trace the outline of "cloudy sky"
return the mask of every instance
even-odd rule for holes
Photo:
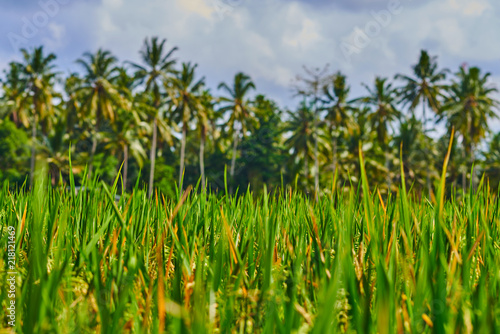
[[[328,63],[332,71],[341,70],[348,75],[353,95],[363,94],[362,82],[371,83],[376,75],[391,77],[396,73],[410,73],[410,66],[417,61],[420,49],[425,49],[438,56],[440,65],[455,70],[462,64],[476,65],[493,74],[492,81],[500,87],[500,2],[494,0],[232,0],[0,0],[0,69],[10,61],[19,58],[18,47],[30,47],[42,44],[50,51],[57,54],[60,71],[67,72],[78,70],[74,62],[83,52],[106,48],[116,54],[120,60],[138,61],[138,52],[146,36],[158,36],[167,38],[169,47],[178,46],[177,58],[181,61],[191,61],[199,64],[200,74],[206,76],[208,85],[215,88],[220,81],[229,81],[238,70],[250,74],[256,83],[259,92],[265,93],[283,106],[293,106],[291,83],[296,75],[302,73],[302,66],[321,67]],[[494,127],[500,129],[497,122]]]

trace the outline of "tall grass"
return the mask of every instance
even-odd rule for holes
[[[117,184],[110,188],[94,179],[76,194],[73,179],[68,190],[53,188],[43,179],[39,179],[33,191],[18,190],[11,192],[5,184],[0,192],[0,271],[0,304],[4,311],[7,306],[5,271],[6,263],[7,226],[16,226],[17,282],[17,332],[30,333],[116,333],[120,332],[219,333],[472,333],[500,332],[500,202],[484,182],[459,201],[455,197],[445,198],[445,170],[434,201],[411,197],[403,185],[398,194],[384,198],[376,191],[370,192],[361,154],[362,186],[347,193],[337,192],[316,202],[288,188],[256,198],[248,191],[240,196],[217,196],[196,188],[178,194],[177,199],[166,199],[157,193],[151,201],[137,185],[132,193],[115,201]],[[7,327],[7,320],[3,318],[0,326]]]

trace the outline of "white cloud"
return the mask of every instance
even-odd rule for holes
[[[439,20],[434,24],[435,30],[435,38],[441,42],[448,50],[451,53],[458,54],[463,50],[466,45],[466,37],[457,20],[452,18],[446,18]]]
[[[283,37],[283,42],[285,45],[300,49],[307,49],[312,47],[321,40],[318,23],[314,19],[314,17],[309,17],[310,14],[304,10],[303,6],[292,2],[286,10],[284,25],[288,27]]]
[[[212,19],[214,12],[216,12],[217,6],[216,0],[209,1],[203,0],[182,0],[177,2],[182,8],[188,12],[195,13],[203,17],[208,20]],[[213,6],[208,6],[210,2]]]
[[[51,22],[48,27],[49,31],[51,32],[52,36],[53,39],[58,41],[62,39],[64,37],[65,31],[65,27],[64,25],[53,22]]]
[[[64,40],[66,30],[64,25],[56,23],[57,22],[50,22],[47,28],[48,30],[48,34],[44,35],[46,36],[42,38],[42,44],[48,48],[49,49],[53,50],[58,49],[63,46],[63,38]]]
[[[487,0],[448,0],[450,7],[461,12],[463,14],[469,16],[479,16],[483,14],[485,10],[492,8]]]

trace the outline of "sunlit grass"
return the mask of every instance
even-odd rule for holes
[[[7,225],[17,226],[17,331],[25,333],[54,332],[58,333],[179,332],[208,333],[303,332],[326,333],[348,332],[369,333],[483,333],[500,331],[500,202],[484,182],[462,199],[446,198],[444,177],[436,190],[436,200],[414,199],[403,186],[398,194],[384,198],[376,191],[370,192],[361,157],[362,183],[361,188],[322,197],[316,202],[288,188],[256,198],[249,191],[238,197],[207,194],[199,189],[188,189],[169,201],[158,194],[148,201],[147,194],[136,186],[132,193],[114,201],[117,186],[109,188],[95,180],[84,185],[85,190],[75,194],[73,180],[68,190],[52,189],[45,180],[39,179],[33,191],[9,191],[6,184],[0,192],[1,242],[0,303],[4,310],[7,304],[4,274]],[[8,327],[5,317],[1,326]]]

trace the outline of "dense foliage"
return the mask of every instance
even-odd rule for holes
[[[201,179],[201,185],[215,191],[223,189],[224,169],[228,170],[228,186],[231,193],[251,186],[253,191],[260,192],[264,183],[270,189],[290,185],[311,195],[331,194],[331,187],[319,187],[330,183],[336,169],[338,173],[336,188],[356,188],[361,177],[357,156],[361,145],[365,153],[368,176],[384,195],[398,190],[400,155],[404,163],[407,186],[417,193],[429,194],[436,181],[452,128],[456,130],[457,136],[450,163],[448,182],[465,193],[469,184],[476,185],[484,172],[493,189],[497,187],[500,173],[498,162],[500,136],[490,133],[489,121],[497,116],[499,104],[494,98],[496,88],[491,84],[489,76],[476,67],[463,66],[454,74],[438,67],[437,59],[423,50],[410,75],[398,74],[393,79],[377,77],[373,84],[365,84],[366,96],[351,97],[347,76],[339,72],[305,68],[304,74],[298,76],[292,87],[301,101],[295,110],[285,110],[259,92],[249,75],[237,73],[232,83],[221,83],[215,93],[208,90],[194,63],[177,63],[175,47],[169,48],[165,39],[145,39],[138,63],[120,62],[110,51],[104,50],[84,54],[77,62],[81,72],[63,76],[56,66],[56,56],[45,52],[43,47],[22,51],[23,61],[10,63],[3,76],[0,100],[1,163],[0,178],[9,182],[11,188],[22,185],[25,180],[31,185],[37,161],[48,165],[52,184],[68,185],[70,153],[73,161],[72,168],[77,185],[81,185],[84,171],[88,166],[88,176],[97,174],[110,185],[121,167],[124,189],[131,190],[137,177],[148,186],[149,198],[157,187],[169,198],[175,195],[175,184],[194,185]],[[435,132],[436,125],[444,131]]]

